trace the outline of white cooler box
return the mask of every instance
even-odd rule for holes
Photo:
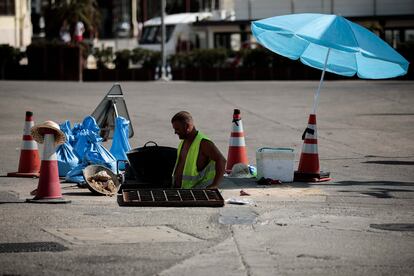
[[[262,147],[264,148],[259,148],[256,152],[257,178],[259,179],[263,177],[278,180],[282,182],[293,182],[294,174],[294,160],[295,156],[294,149],[288,148],[276,148]]]

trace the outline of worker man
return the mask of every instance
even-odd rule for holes
[[[218,187],[223,177],[225,170],[225,166],[226,160],[212,141],[205,135],[201,132],[196,130],[191,113],[184,111],[180,111],[172,117],[171,122],[175,132],[181,141],[178,147],[177,158],[173,174],[173,187],[186,189],[197,188],[214,189]]]

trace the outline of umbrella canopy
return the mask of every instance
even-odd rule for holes
[[[252,22],[251,26],[252,32],[259,43],[276,53],[294,60],[299,59],[306,65],[323,70],[318,89],[314,97],[313,113],[315,114],[318,103],[319,95],[325,71],[345,76],[353,76],[357,74],[360,78],[375,79],[392,78],[406,74],[408,67],[408,61],[376,35],[367,29],[340,16],[323,14],[310,14],[293,14],[273,17]]]
[[[309,66],[323,70],[326,58],[329,50],[329,58],[326,65],[326,71],[345,76],[352,76],[356,74],[361,78],[372,79],[392,78],[406,74],[408,67],[408,61],[376,35],[367,29],[340,16],[321,14],[293,14],[289,15],[278,16],[252,22],[252,31],[258,42],[267,48],[279,54],[294,60],[301,58],[301,62]]]

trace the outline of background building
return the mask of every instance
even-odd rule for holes
[[[328,13],[341,15],[353,21],[361,24],[377,32],[382,38],[394,43],[414,40],[414,0],[308,0],[304,1],[300,0],[281,0],[277,1],[271,0],[234,0],[235,16],[237,20],[254,20],[283,14],[312,12],[313,13]]]
[[[346,17],[371,29],[395,47],[398,42],[414,41],[414,0],[254,0],[166,0],[166,14],[172,14],[194,12],[211,12],[213,16],[208,20],[194,23],[195,30],[206,40],[203,47],[214,48],[221,47],[237,49],[251,41],[250,28],[250,21],[283,14],[310,12],[319,13],[335,13]],[[98,38],[106,40],[127,39],[137,42],[140,35],[142,23],[160,15],[161,0],[97,0],[98,6],[101,16],[101,22],[98,31]],[[0,43],[9,44],[15,47],[23,47],[29,44],[32,39],[45,37],[45,7],[62,0],[0,0]],[[137,46],[135,42],[132,46]]]
[[[30,14],[30,0],[0,0],[0,44],[8,44],[14,47],[22,47],[26,46],[31,43],[32,31],[31,19]]]
[[[137,0],[98,0],[99,7],[101,14],[101,20],[102,18],[101,26],[99,30],[99,37],[104,38],[127,37],[137,36]]]
[[[250,26],[251,21],[278,15],[309,12],[318,13],[332,13],[341,15],[370,29],[394,46],[399,42],[414,41],[414,0],[296,0],[167,0],[166,14],[194,12],[212,12],[212,17],[208,20],[204,20],[193,24],[198,36],[205,38],[203,45],[208,48],[230,48],[237,50],[245,45],[249,45],[252,41]],[[137,18],[139,22],[144,22],[149,19],[160,15],[160,1],[146,0],[138,0],[138,7]]]

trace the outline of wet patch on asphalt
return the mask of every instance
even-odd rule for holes
[[[373,188],[366,191],[360,191],[344,190],[340,190],[337,192],[346,193],[358,193],[364,195],[366,195],[378,198],[397,198],[389,193],[413,193],[414,191],[414,190],[402,189],[382,188]]]
[[[377,192],[365,192],[360,194],[372,196],[378,198],[394,198],[390,195],[389,195],[387,191],[381,191]]]
[[[389,165],[414,165],[414,161],[408,161],[390,160],[380,160],[376,161],[368,161],[362,162],[360,163],[372,164]]]
[[[335,260],[339,259],[339,257],[327,256],[320,256],[308,254],[302,254],[295,256],[298,258],[309,258],[321,260]]]
[[[68,250],[68,248],[67,248],[61,244],[54,242],[27,242],[25,243],[0,243],[0,253],[10,253],[31,252],[58,252]]]
[[[414,231],[414,223],[391,223],[387,224],[370,224],[370,227],[373,228],[382,230],[393,231]]]

